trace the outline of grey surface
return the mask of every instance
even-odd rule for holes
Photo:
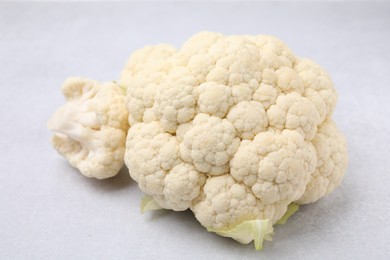
[[[282,258],[303,259],[389,259],[390,230],[388,223],[390,216],[390,160],[389,156],[390,102],[390,5],[385,3],[200,3],[158,3],[134,3],[52,4],[0,3],[0,218],[0,259],[179,259],[184,258],[203,259]],[[311,58],[326,68],[333,78],[340,97],[334,118],[347,137],[349,144],[350,163],[347,175],[340,188],[321,201],[304,207],[283,226],[276,227],[273,243],[266,242],[264,252],[255,252],[252,245],[245,246],[207,232],[197,222],[190,213],[161,212],[141,215],[138,209],[141,192],[125,171],[115,178],[103,181],[88,179],[82,176],[51,148],[45,124],[50,115],[64,101],[58,88],[66,77],[77,75],[102,80],[116,79],[129,54],[142,45],[166,42],[179,46],[191,35],[201,30],[209,30],[232,34],[272,34],[284,40],[297,55]]]

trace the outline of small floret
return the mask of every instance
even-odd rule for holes
[[[101,84],[96,81],[82,78],[69,78],[64,83],[61,88],[67,102],[54,113],[48,122],[48,128],[55,133],[52,138],[52,145],[60,154],[67,158],[70,164],[81,172],[85,176],[100,179],[108,178],[117,174],[122,167],[124,162],[125,143],[126,133],[129,127],[127,120],[128,115],[125,103],[125,97],[122,87],[112,82]]]

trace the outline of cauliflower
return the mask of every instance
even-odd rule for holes
[[[178,50],[168,45],[149,46],[134,53],[122,73],[120,82],[127,86],[127,105],[131,127],[128,132],[126,143],[125,162],[133,179],[137,181],[142,191],[150,196],[150,200],[143,201],[144,206],[155,209],[159,207],[179,211],[191,209],[199,222],[209,230],[246,244],[255,239],[256,248],[261,248],[262,239],[269,239],[272,232],[272,224],[286,221],[282,216],[293,214],[288,211],[290,205],[311,203],[332,192],[340,183],[347,167],[347,152],[345,139],[331,119],[336,104],[337,96],[331,80],[325,71],[310,60],[297,58],[284,43],[272,36],[258,35],[225,36],[217,33],[203,32],[194,36]]]
[[[64,106],[60,107],[52,116],[48,122],[48,128],[54,132],[52,140],[52,144],[57,151],[68,159],[70,164],[78,169],[85,176],[100,179],[111,177],[117,174],[122,167],[124,162],[124,158],[126,134],[129,127],[127,120],[128,114],[125,103],[125,97],[122,88],[116,84],[109,82],[100,85],[97,81],[79,78],[69,78],[63,84],[61,88],[67,102]]]

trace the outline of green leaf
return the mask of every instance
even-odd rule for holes
[[[118,83],[114,80],[115,81],[111,81],[122,89],[124,95],[126,96],[127,92],[127,90],[126,86],[122,85]]]
[[[280,225],[284,225],[287,221],[293,214],[299,210],[299,205],[294,203],[290,203],[292,204],[289,204],[287,210],[285,214],[276,224]]]
[[[141,200],[140,204],[141,212],[142,213],[144,213],[148,211],[158,210],[163,209],[157,203],[151,196],[145,195]]]
[[[219,229],[221,230],[210,228],[206,229],[210,232],[214,232],[222,236],[232,238],[239,242],[243,244],[248,244],[253,240],[255,245],[256,250],[262,250],[263,239],[264,240],[272,241],[273,229],[272,223],[269,219],[263,220],[256,219],[256,220],[245,221],[228,230],[224,229]]]

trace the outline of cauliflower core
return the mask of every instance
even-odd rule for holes
[[[70,164],[78,169],[85,176],[100,179],[111,177],[117,174],[123,165],[125,148],[126,133],[129,127],[127,120],[128,114],[125,103],[125,98],[122,88],[116,84],[109,82],[100,85],[97,81],[79,78],[69,78],[64,83],[61,88],[67,103],[56,111],[48,122],[48,128],[54,132],[52,140],[52,144],[57,151],[68,159]]]
[[[176,210],[191,209],[202,225],[213,230],[228,230],[246,221],[268,219],[274,224],[286,213],[288,205],[294,202],[301,204],[314,202],[332,191],[341,181],[347,166],[347,153],[345,140],[332,121],[331,116],[336,104],[337,96],[331,80],[324,70],[309,60],[296,57],[286,45],[274,37],[261,35],[225,36],[217,33],[203,32],[194,36],[178,50],[166,45],[149,46],[134,53],[123,71],[121,82],[128,87],[127,100],[130,124],[134,126],[128,131],[125,159],[131,175],[139,184],[141,190],[152,196],[161,207]]]

